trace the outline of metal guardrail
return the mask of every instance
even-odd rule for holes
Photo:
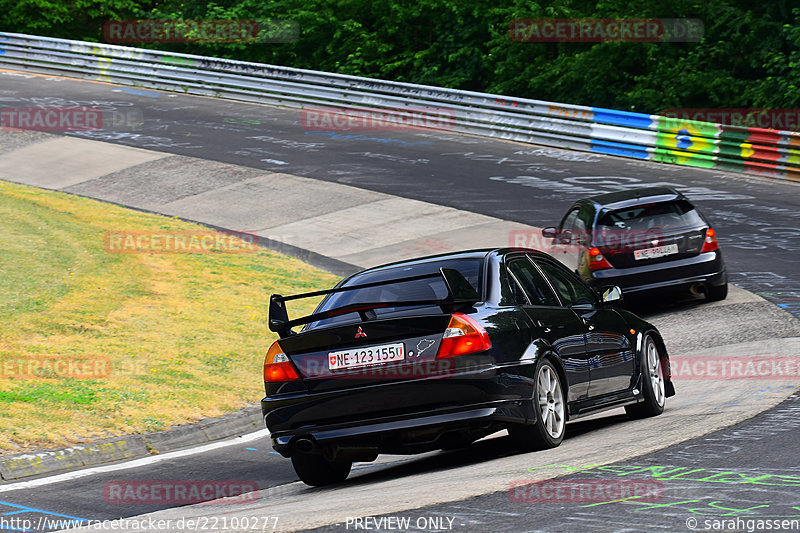
[[[441,124],[444,116],[448,130],[521,142],[677,164],[800,180],[800,133],[725,125],[601,108],[565,104],[382,80],[225,59],[11,33],[0,33],[0,67],[37,73],[61,75],[134,86],[307,109],[334,109],[353,114],[382,112],[390,120],[402,121],[412,117],[424,117]]]

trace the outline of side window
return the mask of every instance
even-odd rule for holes
[[[587,217],[587,209],[583,209],[577,212],[574,222],[574,231],[579,232],[585,233],[588,227],[585,221]]]
[[[537,263],[545,273],[553,285],[566,306],[586,304],[592,304],[596,302],[596,298],[592,292],[582,284],[575,280],[569,273],[565,272],[560,268],[545,262],[537,262]]]
[[[575,210],[570,211],[564,219],[561,226],[561,230],[568,230],[573,231],[575,228],[576,222],[578,215],[578,209],[573,209]]]
[[[571,232],[571,235],[569,239],[570,242],[575,243],[585,242],[588,230],[588,227],[584,219],[587,218],[585,210],[580,211],[577,209],[572,209],[565,218],[562,225],[562,230]]]
[[[532,305],[559,306],[558,300],[549,285],[532,263],[526,257],[510,261],[508,268],[522,285]]]
[[[591,232],[593,224],[593,217],[594,213],[592,208],[588,206],[584,206],[579,212],[576,221],[576,233],[579,233],[582,238],[581,244],[588,244],[591,240]]]

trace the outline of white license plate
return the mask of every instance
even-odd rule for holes
[[[634,252],[634,256],[636,260],[657,258],[678,253],[678,247],[676,243],[668,245],[636,250]]]
[[[336,370],[346,368],[354,368],[375,365],[390,362],[401,361],[405,359],[405,349],[403,343],[390,344],[364,347],[335,352],[330,352],[328,360],[330,370]]]

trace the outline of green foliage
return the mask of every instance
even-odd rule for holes
[[[143,4],[151,4],[137,0],[69,0],[65,1],[53,0],[0,0],[0,29],[7,31],[81,40],[102,41],[102,26],[105,21],[126,18],[136,18]]]
[[[756,3],[749,0],[674,0],[666,3],[647,0],[509,0],[501,3],[488,0],[418,0],[410,3],[391,0],[231,0],[184,2],[177,0],[0,0],[0,29],[69,38],[103,41],[102,22],[114,19],[211,19],[290,20],[300,28],[299,40],[286,43],[187,43],[148,45],[144,47],[244,60],[554,101],[650,112],[677,107],[797,107],[800,102],[800,11],[791,0]],[[680,43],[609,42],[597,43],[519,43],[509,39],[508,26],[516,18],[557,18],[689,18],[702,20],[705,31],[701,42]]]

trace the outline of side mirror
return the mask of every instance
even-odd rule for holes
[[[621,301],[623,297],[621,288],[617,286],[610,286],[603,290],[602,297],[602,301],[607,304],[617,303]]]
[[[541,230],[543,238],[555,239],[557,235],[557,229],[554,227],[546,227]]]

